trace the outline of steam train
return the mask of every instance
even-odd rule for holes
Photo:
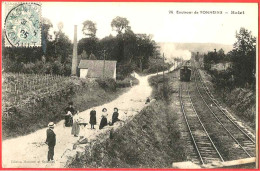
[[[186,82],[190,81],[191,75],[191,66],[190,61],[186,61],[185,63],[180,70],[180,81],[185,81]]]

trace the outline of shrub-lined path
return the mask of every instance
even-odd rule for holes
[[[74,137],[71,133],[71,127],[64,127],[64,119],[56,124],[56,126],[54,130],[56,134],[56,142],[54,160],[55,158],[55,163],[47,163],[47,158],[48,146],[44,143],[46,139],[46,133],[47,125],[46,127],[28,135],[6,140],[2,142],[2,166],[5,168],[29,168],[61,167],[59,161],[64,153],[68,149],[72,149],[74,142],[75,144],[80,137]],[[100,106],[94,107],[97,112],[97,125],[95,126],[96,130],[91,130],[89,124],[84,128],[82,125],[80,132],[80,136],[83,136],[89,139],[89,140],[97,138],[99,134],[103,131],[98,129],[99,123],[101,119],[101,114],[102,108],[106,107],[108,110],[108,121],[111,121],[114,107],[118,107],[119,111],[119,119],[126,121],[130,119],[140,111],[145,105],[146,98],[151,95],[152,89],[148,83],[148,79],[157,74],[153,74],[146,76],[140,76],[135,72],[135,77],[139,80],[139,84],[133,87],[127,92],[120,96],[116,99],[106,104]],[[89,123],[90,114],[91,109],[87,109],[89,110],[84,111],[79,114],[81,118],[85,119],[85,122]],[[175,68],[171,68],[172,71]]]

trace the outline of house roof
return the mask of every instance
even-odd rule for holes
[[[79,64],[79,68],[82,69],[88,69],[87,77],[98,78],[96,77],[101,77],[103,76],[103,72],[104,60],[81,60]],[[105,77],[113,77],[115,69],[116,69],[116,65],[117,61],[106,60],[105,63]]]

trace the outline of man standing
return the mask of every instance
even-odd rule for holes
[[[46,142],[45,142],[48,146],[48,155],[47,157],[48,161],[53,161],[54,159],[53,160],[54,152],[54,148],[56,144],[56,135],[53,130],[54,128],[54,123],[52,122],[51,121],[48,125],[49,128],[48,128],[46,132],[47,132],[47,135]]]

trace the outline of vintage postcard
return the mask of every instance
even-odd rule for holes
[[[2,1],[2,8],[2,55],[2,147],[1,169],[10,168],[14,169],[25,168],[29,169],[46,168],[168,168],[174,169],[223,168],[258,168],[258,17],[258,3],[218,3],[134,2],[21,2]]]

